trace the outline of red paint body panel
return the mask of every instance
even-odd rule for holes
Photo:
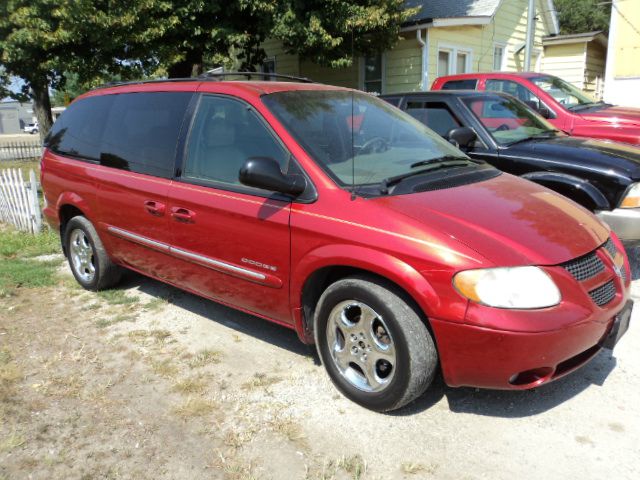
[[[549,94],[534,84],[530,79],[544,74],[526,72],[518,73],[498,72],[494,73],[473,73],[438,77],[432,85],[431,90],[441,90],[444,84],[449,80],[478,79],[477,90],[485,90],[485,82],[489,79],[499,79],[510,80],[519,84],[528,89],[537,96],[556,114],[556,118],[548,119],[555,127],[571,135],[576,136],[612,140],[640,146],[640,109],[627,107],[615,106],[604,107],[594,111],[570,111]]]
[[[127,172],[61,157],[46,149],[43,155],[42,182],[48,204],[44,212],[49,223],[58,227],[60,208],[69,204],[81,210],[98,228],[99,234],[113,260],[151,277],[295,329],[302,340],[311,342],[304,327],[301,295],[308,279],[320,269],[337,266],[352,267],[385,277],[407,292],[431,322],[446,381],[450,384],[512,389],[507,380],[514,372],[544,366],[553,366],[595,345],[628,297],[629,284],[618,284],[619,295],[602,310],[591,301],[585,288],[557,265],[596,250],[611,234],[608,228],[587,211],[550,190],[506,174],[479,183],[420,193],[364,199],[339,188],[303,150],[259,99],[264,93],[296,89],[336,89],[328,86],[271,82],[185,82],[132,85],[93,91],[87,96],[123,92],[189,90],[235,96],[251,104],[263,117],[304,170],[317,191],[317,200],[310,203],[288,202]],[[564,300],[554,308],[527,311],[501,310],[467,302],[452,286],[452,277],[461,270],[520,265],[542,265],[557,283]],[[179,208],[191,218],[175,217]],[[155,202],[156,209],[150,213],[148,201]]]

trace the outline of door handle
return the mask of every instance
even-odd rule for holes
[[[162,203],[150,200],[144,201],[144,206],[148,213],[155,216],[163,216],[165,211],[165,205]]]
[[[196,214],[192,211],[182,207],[173,207],[171,210],[171,215],[176,221],[184,223],[195,223],[195,218]]]

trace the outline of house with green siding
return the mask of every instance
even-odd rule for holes
[[[385,94],[409,91],[427,90],[436,77],[449,74],[488,71],[523,71],[528,12],[528,0],[406,0],[407,7],[421,6],[421,10],[402,26],[400,38],[394,48],[369,57],[356,58],[350,68],[334,69],[320,66],[296,55],[288,55],[277,40],[267,40],[263,46],[268,55],[263,70],[307,77],[319,82],[354,88]],[[536,12],[534,46],[531,65],[536,71],[541,68],[543,49],[542,38],[558,34],[558,24],[553,0],[536,0]]]

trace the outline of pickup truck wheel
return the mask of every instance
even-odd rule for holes
[[[336,282],[327,288],[320,298],[315,317],[315,338],[319,355],[332,381],[345,396],[366,408],[382,412],[397,409],[416,399],[429,387],[436,373],[438,358],[434,342],[427,328],[416,312],[400,296],[391,285],[362,277],[351,277]]]
[[[77,281],[83,288],[96,291],[108,288],[114,285],[121,279],[121,269],[111,261],[95,229],[90,221],[82,216],[76,216],[69,221],[65,230],[65,243],[68,261],[72,272]]]

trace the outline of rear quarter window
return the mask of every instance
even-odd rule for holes
[[[445,82],[442,86],[442,90],[475,90],[477,86],[477,79],[466,79],[462,80],[452,80]]]
[[[168,178],[172,177],[177,143],[187,107],[193,94],[189,92],[149,92],[102,95],[85,98],[73,103],[55,123],[45,142],[46,146],[56,153],[97,162],[105,166]]]
[[[98,162],[100,158],[101,139],[105,124],[112,102],[108,96],[96,96],[79,100],[71,104],[56,121],[45,140],[45,145],[55,153]]]

